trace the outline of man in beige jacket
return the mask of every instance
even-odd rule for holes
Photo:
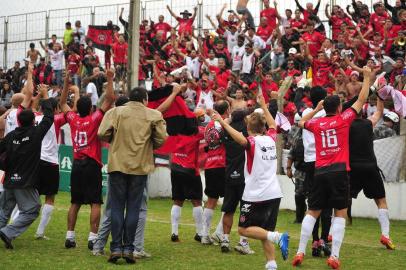
[[[111,225],[112,241],[110,246],[111,254],[109,262],[116,263],[118,259],[122,257],[128,263],[135,263],[133,255],[134,248],[133,243],[138,221],[139,211],[144,189],[146,185],[147,176],[154,168],[153,150],[158,148],[163,145],[167,137],[166,128],[166,124],[160,111],[147,108],[148,98],[147,91],[143,88],[134,88],[129,95],[129,102],[122,106],[114,108],[106,114],[99,128],[98,135],[102,140],[110,143],[108,163],[108,170],[110,183],[111,209]]]

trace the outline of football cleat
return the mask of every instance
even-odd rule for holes
[[[383,234],[380,239],[381,244],[385,246],[386,246],[386,248],[390,250],[394,250],[395,248],[395,246],[391,239],[389,237],[385,237]]]

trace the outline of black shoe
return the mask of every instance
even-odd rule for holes
[[[320,248],[322,251],[325,257],[330,257],[331,253],[331,250],[329,245],[327,244],[322,240],[320,240]]]
[[[319,241],[314,241],[312,245],[312,256],[315,257],[320,257],[321,255],[321,250],[319,245]]]
[[[196,233],[194,237],[194,240],[200,243],[201,243],[201,236]]]
[[[122,257],[122,254],[120,253],[111,253],[110,258],[109,256],[108,262],[111,263],[116,264],[118,260]]]
[[[134,259],[133,253],[129,253],[131,254],[123,254],[122,257],[126,262],[128,264],[135,264],[136,262],[135,257]]]
[[[70,248],[75,248],[76,246],[76,242],[74,240],[66,239],[65,244],[65,248],[69,249]]]
[[[4,233],[0,231],[0,239],[4,242],[6,249],[13,249],[13,246],[11,242],[11,238],[10,240]]]
[[[174,242],[180,242],[178,235],[174,234],[172,234],[171,237],[171,241]]]
[[[89,240],[88,243],[88,248],[91,252],[93,250],[94,242],[95,241]]]

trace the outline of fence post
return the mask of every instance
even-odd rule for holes
[[[141,2],[141,19],[144,20],[146,19],[146,9],[147,3],[145,2]]]
[[[7,16],[4,20],[4,41],[3,62],[3,66],[6,70],[8,66],[7,60],[8,61],[7,53],[8,51],[8,18]]]
[[[198,0],[198,35],[200,36],[202,31],[203,25],[203,0]]]
[[[94,25],[95,23],[95,9],[93,6],[91,13],[91,19],[90,22],[91,20],[91,25]]]
[[[49,14],[50,13],[46,12],[45,28],[45,41],[47,45],[49,41]]]

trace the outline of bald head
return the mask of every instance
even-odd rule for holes
[[[13,95],[11,101],[13,109],[14,108],[16,108],[23,102],[25,95],[21,93],[17,93]]]

